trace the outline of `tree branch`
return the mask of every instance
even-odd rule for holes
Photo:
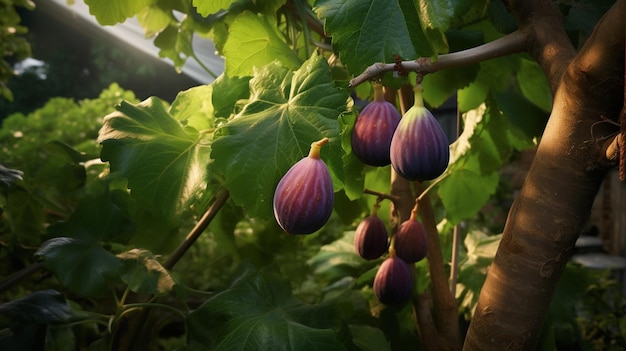
[[[577,53],[563,27],[563,19],[556,3],[552,1],[536,0],[508,0],[507,4],[510,12],[516,18],[520,31],[527,33],[527,44],[526,48],[529,55],[539,63],[547,77],[553,96],[556,91],[563,71]]]
[[[229,192],[224,189],[217,194],[212,203],[196,225],[190,232],[185,239],[170,256],[162,266],[170,271],[173,267],[187,251],[204,231],[212,221],[229,197]]]
[[[518,30],[503,37],[488,43],[472,48],[449,54],[439,55],[437,61],[432,61],[428,58],[424,57],[411,61],[402,61],[401,66],[404,71],[413,71],[422,74],[432,73],[446,68],[455,67],[471,64],[519,52],[524,51],[526,43],[526,33]],[[397,69],[396,63],[383,63],[379,62],[368,67],[362,74],[350,80],[349,86],[354,87],[368,80],[370,80],[386,72],[390,72]]]
[[[445,349],[456,350],[461,348],[460,335],[458,321],[458,307],[455,299],[450,290],[445,268],[439,237],[434,214],[429,196],[426,194],[420,196],[420,200],[418,206],[420,216],[428,237],[428,248],[427,255],[431,284],[432,294],[434,297],[435,316],[437,329],[442,340],[445,340]],[[414,182],[415,190],[417,194],[423,194],[424,186],[419,182]]]
[[[554,94],[553,108],[534,159],[525,181],[510,210],[500,244],[481,291],[464,345],[464,350],[536,350],[544,319],[559,278],[574,250],[575,243],[589,216],[594,201],[608,169],[606,162],[602,164],[599,155],[606,152],[600,142],[616,133],[616,128],[609,123],[598,123],[603,115],[615,119],[623,105],[624,45],[624,26],[625,0],[618,0],[598,24],[578,55],[572,56],[573,49],[561,25],[559,9],[550,1],[534,0],[509,0],[510,7],[520,22],[520,28],[529,30],[529,52],[543,68]]]

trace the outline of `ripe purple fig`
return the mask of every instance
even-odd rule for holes
[[[443,173],[448,165],[450,154],[449,143],[443,130],[430,111],[424,107],[422,95],[423,90],[421,86],[416,86],[414,90],[415,94],[414,104],[403,116],[392,138],[390,153],[391,163],[395,171],[405,179],[422,181],[435,179]]]
[[[382,220],[377,215],[377,205],[375,205],[371,215],[362,220],[357,227],[355,232],[354,241],[355,249],[360,256],[367,260],[372,260],[380,257],[387,251],[388,245],[388,234],[385,226]]]
[[[401,117],[394,105],[384,100],[384,93],[381,84],[374,84],[375,95],[374,100],[364,107],[358,116],[353,129],[351,139],[352,150],[355,156],[362,162],[368,165],[380,167],[385,166],[390,164],[390,146],[393,135],[400,121]]]
[[[378,300],[385,305],[399,305],[407,302],[411,297],[413,285],[413,275],[408,264],[398,257],[392,255],[381,264],[374,279],[373,288]]]
[[[420,261],[426,256],[428,247],[427,234],[422,224],[416,219],[415,210],[411,212],[410,218],[403,222],[399,227],[393,238],[392,243],[396,255],[408,263],[414,263]]]
[[[283,230],[289,234],[310,234],[320,229],[328,220],[332,212],[334,200],[334,193],[330,174],[326,165],[320,157],[320,148],[329,141],[327,137],[317,142],[312,143],[309,154],[292,166],[279,182],[274,194],[273,205],[275,218]]]

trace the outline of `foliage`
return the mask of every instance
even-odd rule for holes
[[[30,54],[30,46],[27,40],[19,36],[27,32],[27,28],[20,24],[20,16],[18,12],[18,8],[25,8],[31,10],[35,7],[34,2],[27,0],[2,0],[0,3],[0,67],[0,96],[8,100],[13,100],[13,95],[6,83],[13,74],[12,63],[29,56]]]
[[[130,349],[143,339],[163,344],[188,350],[267,349],[306,350],[329,349],[393,350],[415,349],[420,343],[410,305],[388,308],[378,303],[370,287],[381,260],[365,261],[353,249],[354,228],[370,211],[376,197],[363,195],[364,189],[389,194],[390,167],[374,168],[361,165],[350,152],[350,133],[358,112],[345,80],[377,61],[393,62],[395,54],[404,59],[432,57],[499,38],[510,29],[498,1],[315,1],[226,1],[208,2],[89,0],[90,11],[102,25],[116,24],[136,15],[164,56],[179,68],[192,54],[192,33],[211,37],[226,62],[226,71],[212,83],[180,92],[171,103],[154,96],[137,102],[133,94],[112,86],[97,99],[77,103],[59,98],[27,116],[16,114],[6,119],[0,132],[1,160],[8,168],[23,171],[23,179],[13,179],[1,192],[3,275],[16,271],[19,276],[43,266],[48,273],[12,287],[0,311],[9,316],[26,301],[50,302],[57,314],[43,317],[37,307],[24,327],[4,323],[9,341],[27,345],[35,335],[43,335],[49,349],[80,347],[90,349]],[[476,64],[463,70],[431,74],[423,81],[426,102],[433,110],[455,95],[464,129],[451,147],[451,162],[445,175],[429,184],[448,270],[453,225],[460,224],[467,230],[461,256],[458,290],[459,313],[469,319],[499,236],[487,231],[479,213],[503,186],[500,170],[517,152],[536,145],[551,103],[547,82],[536,74],[540,68],[521,53]],[[331,140],[320,152],[330,171],[336,195],[333,216],[323,229],[306,237],[289,237],[280,230],[272,215],[272,191],[288,168],[307,154],[310,144],[326,136]],[[423,292],[430,284],[425,262],[415,265],[417,292]],[[380,79],[389,87],[399,87],[416,78],[388,74]],[[387,224],[392,220],[387,201],[379,212]],[[522,111],[518,104],[535,106]],[[229,201],[218,201],[226,192]]]

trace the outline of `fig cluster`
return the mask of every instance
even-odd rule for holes
[[[363,259],[371,260],[379,258],[388,252],[389,256],[384,259],[375,276],[373,286],[374,292],[381,303],[388,305],[396,305],[406,303],[411,297],[413,285],[413,273],[411,265],[425,258],[428,246],[425,228],[416,218],[416,208],[411,213],[410,218],[403,222],[392,236],[390,245],[385,224],[377,215],[378,206],[377,202],[371,215],[362,220],[355,231],[354,244],[355,250]]]
[[[384,166],[391,164],[394,170],[405,179],[421,181],[431,180],[440,176],[447,168],[450,156],[449,143],[445,133],[431,112],[424,106],[423,97],[423,90],[421,85],[417,85],[414,90],[415,97],[414,104],[401,118],[394,105],[383,99],[382,87],[375,85],[375,99],[363,109],[357,118],[351,135],[351,144],[354,155],[365,164],[373,166]]]
[[[325,163],[320,157],[320,148],[328,142],[328,137],[312,144],[309,154],[291,167],[278,183],[274,193],[273,208],[276,221],[285,232],[292,235],[312,233],[320,229],[328,220],[332,212],[334,200],[334,193],[331,176]]]

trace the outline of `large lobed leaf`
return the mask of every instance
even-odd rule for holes
[[[431,56],[433,53],[421,29],[416,7],[413,3],[405,0],[350,0],[346,1],[326,0],[318,0],[315,4],[315,11],[325,22],[324,28],[326,33],[332,36],[333,48],[339,53],[342,63],[346,64],[351,74],[359,74],[368,66],[376,62],[393,62],[395,55],[403,59],[414,59],[418,56]]]
[[[292,296],[289,285],[277,275],[248,268],[228,289],[215,295],[187,316],[187,323],[189,330],[188,350],[302,350],[343,350],[343,346],[337,339],[333,328],[338,321],[339,311],[334,303],[324,303],[313,305],[307,305]]]
[[[157,210],[160,214],[169,218],[175,218],[186,209],[187,204],[205,189],[208,157],[201,143],[202,135],[192,128],[184,128],[181,122],[171,115],[167,108],[166,103],[154,96],[136,105],[124,101],[117,107],[117,111],[105,117],[103,126],[100,131],[98,140],[103,146],[101,157],[103,161],[108,161],[112,171],[118,171],[128,179],[128,186],[133,197],[139,200],[148,208]],[[184,111],[187,115],[193,116],[189,111]]]
[[[330,138],[330,143],[321,148],[321,156],[328,166],[333,177],[333,183],[336,192],[342,187],[344,176],[338,116],[347,109],[348,93],[333,86],[328,65],[322,56],[313,56],[295,72],[275,63],[256,69],[254,78],[250,80],[250,100],[237,115],[216,132],[218,136],[212,145],[211,157],[215,160],[215,167],[223,172],[226,184],[234,201],[243,206],[254,216],[271,217],[273,192],[279,180],[290,167],[308,154],[311,143],[326,137]]]
[[[98,21],[101,25],[112,25],[124,22],[126,19],[134,16],[144,8],[156,2],[155,0],[135,0],[131,1],[123,0],[85,0],[85,2],[89,7],[89,11],[91,15],[95,16]]]
[[[53,272],[65,287],[83,296],[97,296],[105,294],[110,281],[115,278],[121,266],[120,260],[102,247],[95,239],[81,239],[65,237],[59,237],[45,241],[35,255],[43,257],[45,266]]]
[[[289,68],[295,69],[301,64],[300,60],[283,39],[275,24],[269,21],[266,16],[258,15],[248,11],[245,11],[237,16],[229,28],[229,35],[224,45],[223,51],[225,58],[225,71],[228,76],[248,76],[252,74],[254,67],[263,66],[276,60],[280,62],[285,66]]]

